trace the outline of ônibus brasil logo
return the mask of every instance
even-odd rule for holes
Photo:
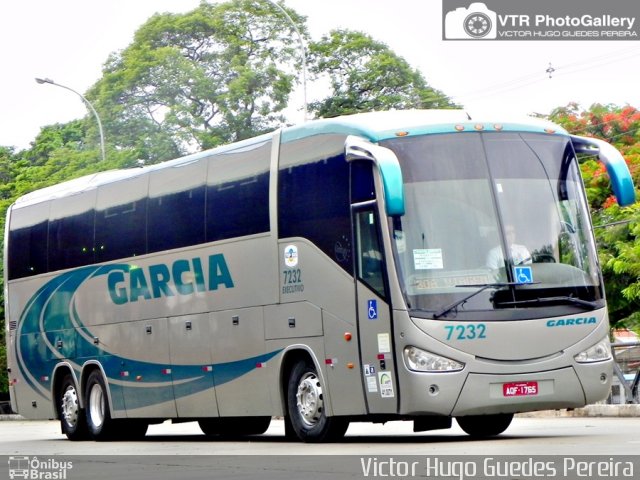
[[[38,457],[18,456],[10,456],[8,460],[9,476],[10,480],[21,478],[25,479],[60,480],[66,480],[68,471],[73,468],[73,462],[69,461],[62,461],[50,458],[46,459],[38,459]]]

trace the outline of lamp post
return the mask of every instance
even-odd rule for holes
[[[283,7],[274,0],[266,0],[270,3],[279,9],[290,23],[294,29],[298,37],[300,45],[300,49],[302,61],[302,72],[303,94],[303,116],[305,123],[307,120],[307,102],[306,73],[307,68],[306,63],[306,50],[302,35],[300,31],[290,16]]]
[[[98,125],[100,137],[101,151],[102,160],[105,162],[106,158],[104,136],[103,130],[102,123],[99,116],[97,112],[93,106],[82,94],[71,88],[64,85],[59,84],[48,78],[34,78],[38,84],[49,84],[57,86],[63,88],[72,92],[79,96],[91,111],[95,117]]]

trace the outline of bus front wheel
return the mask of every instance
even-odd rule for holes
[[[492,415],[478,415],[458,417],[456,419],[459,425],[463,431],[473,437],[480,438],[492,437],[503,433],[509,426],[513,418],[513,414],[494,414]]]
[[[58,406],[62,432],[66,435],[69,440],[86,440],[89,436],[85,416],[85,412],[80,408],[78,390],[72,375],[66,374],[62,381],[58,396]]]
[[[287,407],[291,428],[296,436],[304,442],[324,442],[337,440],[344,436],[349,424],[347,419],[340,417],[330,417],[326,416],[323,389],[318,375],[314,365],[306,361],[300,361],[294,365],[289,376],[287,391]]]

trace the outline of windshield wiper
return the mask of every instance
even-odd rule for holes
[[[445,315],[452,310],[466,302],[471,298],[488,289],[497,289],[512,286],[523,285],[522,283],[512,282],[507,282],[503,283],[480,284],[474,285],[455,285],[459,288],[468,287],[475,287],[479,289],[457,301],[448,305],[441,310],[433,314],[433,318],[437,319]]]
[[[499,306],[512,306],[559,302],[560,303],[567,303],[583,307],[589,309],[594,309],[599,307],[598,302],[583,300],[579,298],[571,296],[557,296],[553,297],[540,297],[533,299],[518,301],[500,302]]]

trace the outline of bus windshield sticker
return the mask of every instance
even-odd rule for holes
[[[298,265],[298,251],[297,246],[293,245],[287,245],[284,250],[284,259],[286,266],[292,268]]]
[[[380,386],[380,393],[383,398],[390,398],[394,397],[393,383],[392,381],[391,372],[379,372],[378,374]]]
[[[422,270],[443,269],[444,267],[443,262],[442,249],[438,248],[432,249],[413,249],[414,266],[416,270]]]
[[[533,271],[531,266],[514,266],[514,276],[517,283],[522,284],[528,284],[533,283]]]

